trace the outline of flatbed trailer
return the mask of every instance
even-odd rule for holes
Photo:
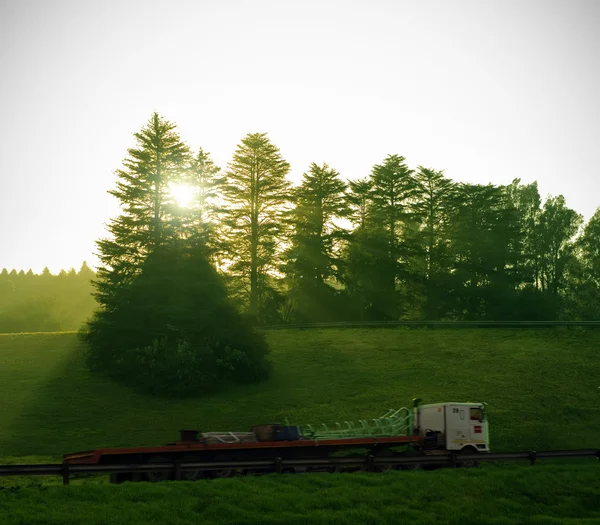
[[[422,441],[419,436],[394,436],[375,438],[358,438],[323,440],[274,441],[260,442],[209,444],[201,443],[179,442],[162,446],[142,447],[106,448],[68,454],[64,454],[64,461],[70,464],[83,464],[138,465],[176,461],[189,462],[214,462],[217,468],[219,462],[234,461],[272,460],[278,457],[289,459],[324,459],[332,456],[332,454],[365,450],[360,455],[366,455],[396,454],[391,449],[401,447],[408,450],[411,445],[419,445]],[[239,474],[250,474],[265,473],[270,471],[251,469],[242,469],[238,471],[216,468],[215,471],[186,471],[184,479],[199,479],[203,477],[227,477]],[[158,481],[170,479],[169,473],[150,471],[142,474],[122,473],[111,475],[111,482],[134,481]]]
[[[199,440],[197,430],[182,430],[178,441],[160,446],[105,448],[67,454],[62,457],[66,463],[76,465],[146,465],[177,462],[188,463],[215,463],[215,471],[186,470],[183,479],[191,480],[206,477],[225,477],[240,474],[257,474],[271,472],[275,468],[258,470],[251,468],[233,469],[223,466],[223,462],[238,462],[282,459],[319,460],[342,455],[388,457],[417,454],[433,455],[452,451],[470,454],[489,451],[483,404],[473,403],[442,403],[433,405],[414,406],[414,414],[405,409],[388,413],[381,418],[370,420],[373,424],[370,428],[364,420],[360,427],[347,423],[331,428],[313,429],[310,425],[304,428],[281,425],[259,425],[253,428],[253,432],[243,433],[228,432],[203,434]],[[120,473],[111,475],[111,482],[134,481],[158,481],[170,479],[172,474],[163,469],[138,473]],[[265,426],[282,432],[277,439],[271,432],[266,439],[263,433]],[[233,442],[213,442],[217,438],[230,436]],[[355,434],[367,431],[376,433],[368,436]]]

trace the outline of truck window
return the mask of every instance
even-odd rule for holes
[[[479,421],[483,421],[483,411],[481,407],[471,407],[470,410],[470,419],[473,420]]]

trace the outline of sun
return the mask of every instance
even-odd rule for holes
[[[189,207],[192,203],[196,192],[196,188],[188,184],[178,183],[173,184],[169,184],[169,193],[180,207]]]

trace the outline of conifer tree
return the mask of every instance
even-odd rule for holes
[[[347,217],[349,212],[345,197],[346,183],[340,179],[338,172],[324,163],[321,167],[312,162],[308,172],[304,174],[302,184],[293,193],[295,208],[292,213],[293,225],[292,246],[288,252],[287,273],[291,281],[291,294],[297,297],[299,315],[305,320],[328,317],[327,310],[333,310],[332,299],[333,289],[326,281],[339,278],[341,256],[339,252],[340,242],[344,234],[343,230],[335,225],[335,220]]]
[[[359,227],[363,227],[366,225],[370,202],[370,194],[372,189],[372,185],[369,179],[364,178],[354,181],[349,181],[349,191],[346,195],[346,197],[350,212],[349,218]]]
[[[410,273],[416,277],[417,283],[422,287],[421,292],[424,305],[423,315],[427,319],[436,319],[443,315],[443,302],[448,290],[447,277],[452,266],[452,259],[449,246],[449,230],[453,207],[454,183],[445,177],[443,172],[419,166],[415,174],[416,190],[415,200],[412,207],[421,225],[417,238],[418,252],[411,262]]]
[[[225,203],[224,222],[227,228],[227,252],[231,263],[228,269],[230,274],[243,285],[243,299],[252,315],[260,315],[259,306],[267,294],[268,272],[278,265],[282,249],[281,245],[286,228],[284,220],[285,207],[289,197],[289,181],[285,179],[291,167],[283,158],[278,148],[270,141],[265,133],[247,134],[238,146],[228,167],[223,192]]]
[[[184,173],[189,156],[188,148],[181,140],[175,125],[154,113],[145,127],[139,132],[134,134],[136,146],[128,150],[128,156],[123,162],[123,168],[116,171],[118,179],[115,189],[108,192],[120,201],[122,213],[110,222],[108,229],[111,236],[97,242],[101,264],[95,285],[97,290],[96,299],[105,308],[118,307],[118,288],[129,285],[139,272],[144,260],[152,250],[166,243],[170,237],[175,238],[182,232],[176,231],[167,214],[169,183],[180,180]]]
[[[405,235],[409,221],[414,217],[411,208],[411,201],[415,195],[417,187],[413,177],[413,171],[409,169],[405,163],[405,158],[398,155],[389,155],[382,164],[373,166],[371,177],[372,188],[370,198],[372,202],[371,213],[375,229],[379,234],[383,233],[385,237],[386,251],[379,263],[381,292],[387,297],[385,309],[389,318],[396,319],[399,313],[398,306],[392,298],[396,293],[398,281],[407,275],[406,260],[412,253],[413,247],[407,245]]]
[[[219,232],[221,213],[220,207],[221,191],[224,179],[221,175],[221,170],[213,161],[209,153],[200,148],[197,154],[191,161],[190,166],[186,174],[185,182],[195,190],[193,199],[187,207],[180,211],[183,218],[183,224],[185,231],[185,235],[192,243],[196,243],[206,248],[213,256],[221,249],[219,241]]]

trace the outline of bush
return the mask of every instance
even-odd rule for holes
[[[270,365],[266,358],[268,347],[264,336],[254,331],[247,320],[240,315],[228,300],[222,280],[206,259],[198,252],[188,252],[172,249],[159,251],[149,257],[140,275],[131,285],[121,287],[109,305],[96,313],[81,336],[87,344],[87,357],[89,366],[139,390],[157,395],[184,396],[199,394],[221,388],[232,382],[253,382],[269,377]]]

